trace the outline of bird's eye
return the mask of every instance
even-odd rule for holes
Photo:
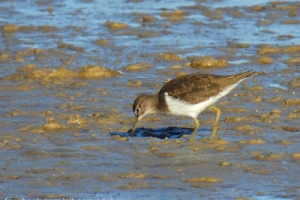
[[[135,110],[135,114],[137,115],[140,111],[140,108],[138,106]]]

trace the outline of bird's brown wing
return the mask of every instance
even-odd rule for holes
[[[197,73],[176,78],[170,81],[163,86],[159,92],[160,99],[164,99],[162,97],[166,91],[168,95],[181,100],[188,101],[193,104],[195,104],[206,100],[213,96],[217,95],[220,92],[225,88],[236,83],[241,80],[251,76],[261,74],[258,72],[248,72],[250,71],[232,75],[224,75],[202,74]]]
[[[164,95],[166,91],[170,97],[171,96],[174,98],[186,101],[189,101],[190,103],[194,104],[207,100],[208,98],[217,94],[221,91],[221,86],[211,81],[211,77],[209,77],[214,75],[202,74],[191,74],[193,75],[189,75],[176,78],[170,81],[163,86],[159,92],[160,95]]]

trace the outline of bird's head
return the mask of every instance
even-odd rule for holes
[[[146,116],[147,114],[156,113],[155,104],[155,96],[151,95],[142,95],[138,97],[137,97],[133,104],[133,112],[135,116],[135,121],[133,126],[132,131],[130,135],[132,136],[134,133],[139,120],[140,120],[145,116]]]

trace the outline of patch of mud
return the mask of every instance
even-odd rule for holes
[[[124,29],[130,27],[126,24],[121,22],[117,22],[107,21],[104,25],[110,29],[110,31],[112,31],[120,29]]]
[[[173,61],[182,61],[183,59],[183,58],[174,53],[170,52],[165,52],[167,53],[160,53],[156,56],[156,60],[157,60],[160,61],[158,60]]]
[[[181,10],[178,10],[174,11],[170,11],[172,12],[166,11],[162,11],[160,14],[161,17],[166,18],[172,22],[176,22],[181,21],[185,19],[184,16],[188,14],[187,13]]]
[[[146,63],[138,62],[140,63],[130,64],[123,68],[127,71],[138,71],[147,69],[152,67],[153,65],[150,63]]]
[[[103,78],[107,78],[121,75],[121,73],[117,71],[112,70],[102,66],[83,66],[81,71],[75,71],[68,69],[63,66],[55,70],[53,70],[48,67],[39,67],[33,64],[28,64],[18,68],[17,72],[7,76],[0,78],[5,81],[20,81],[27,80],[28,82],[37,81],[43,84],[47,84],[51,83],[62,84],[69,79],[75,78],[94,79]]]
[[[211,56],[207,56],[203,57],[197,57],[192,59],[190,63],[190,66],[193,68],[198,68],[196,69],[203,68],[209,68],[222,67],[226,67],[228,64],[229,63],[225,60],[217,60],[215,59]]]

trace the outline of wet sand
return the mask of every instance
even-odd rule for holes
[[[0,196],[4,198],[28,198],[143,199],[300,199],[300,151],[299,147],[300,95],[299,44],[300,4],[295,1],[258,1],[254,3],[241,1],[218,1],[210,3],[203,1],[179,2],[167,1],[137,1],[107,2],[83,0],[76,3],[49,1],[2,1],[0,7],[0,39],[1,43],[0,54],[1,75],[0,82],[0,118],[1,179]],[[221,140],[208,141],[214,120],[214,112],[207,110],[199,116],[200,127],[193,142],[188,142],[194,124],[192,119],[185,117],[149,115],[139,123],[140,134],[136,137],[126,137],[134,121],[132,104],[136,96],[142,93],[156,93],[166,80],[195,72],[222,74],[232,74],[248,70],[264,71],[266,75],[249,78],[216,104],[221,109],[220,130]]]

